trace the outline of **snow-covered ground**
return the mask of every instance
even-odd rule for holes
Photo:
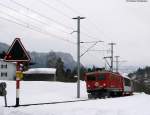
[[[0,115],[150,115],[150,96],[146,94],[142,93],[140,94],[136,94],[132,96],[115,98],[101,99],[92,100],[88,101],[81,102],[67,103],[56,104],[50,105],[37,105],[24,107],[12,108],[14,107],[8,108],[4,107],[4,101],[3,97],[0,97]],[[71,100],[77,100],[76,95],[76,83],[72,83],[52,82],[39,82],[35,81],[31,82],[27,81],[22,81],[21,83],[20,100],[20,104],[27,104],[40,103]],[[7,81],[7,90],[8,94],[7,97],[8,101],[8,105],[15,105],[15,82],[13,81]],[[87,95],[86,91],[85,84],[84,82],[81,82],[81,99],[87,99]]]

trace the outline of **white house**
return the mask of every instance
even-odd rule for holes
[[[24,75],[23,80],[36,81],[56,81],[56,68],[32,68],[27,71],[23,72]]]
[[[0,80],[14,80],[16,75],[16,64],[15,63],[7,62],[6,62],[2,59],[0,59]]]

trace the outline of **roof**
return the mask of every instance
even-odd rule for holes
[[[17,63],[15,62],[8,62],[3,59],[0,58],[0,62],[3,63],[11,64],[15,65]]]
[[[130,77],[127,77],[129,76],[125,73],[121,73],[122,77],[125,78],[130,79]]]
[[[109,71],[96,71],[94,72],[89,72],[85,74],[88,75],[89,75],[97,73],[109,73],[117,75],[120,75],[124,78],[130,79],[127,75],[126,73],[117,73]]]
[[[24,72],[24,74],[56,74],[56,68],[33,68],[29,69],[29,70]]]

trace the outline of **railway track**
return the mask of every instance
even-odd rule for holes
[[[40,105],[44,105],[51,104],[55,104],[68,103],[77,102],[88,101],[92,99],[84,99],[82,100],[76,100],[66,101],[54,102],[42,103],[28,104],[20,104],[19,107],[22,106],[27,106]],[[9,107],[17,107],[14,105],[12,106],[6,106]]]
[[[21,104],[17,107],[25,106],[31,106],[38,105],[42,105],[55,104],[68,103],[79,102],[86,101],[95,100],[95,98],[91,98],[93,99],[87,99],[75,100],[65,101],[51,102],[45,103],[41,103],[27,104]],[[6,106],[9,107],[15,107],[17,106],[13,105],[11,106]],[[112,98],[116,98],[118,97],[114,97]],[[103,97],[102,99],[104,99]]]

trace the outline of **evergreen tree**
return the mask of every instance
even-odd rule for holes
[[[80,80],[84,80],[85,73],[87,72],[86,68],[85,68],[82,66],[81,65],[80,72]]]
[[[64,69],[64,64],[62,60],[60,59],[62,58],[58,58],[56,62],[56,75],[58,79],[58,80],[63,81],[65,80],[64,75],[65,74]]]
[[[150,67],[146,66],[148,67],[142,68],[136,69],[138,70],[134,72],[129,74],[128,76],[133,79],[134,92],[135,91],[140,92],[144,92],[150,94],[150,87],[149,89],[150,83],[150,76],[149,78],[150,74]]]
[[[57,57],[55,53],[56,52],[51,51],[48,55],[48,60],[47,65],[48,63],[47,67],[51,68],[55,68],[56,66],[57,61]]]
[[[92,72],[96,71],[96,67],[93,65],[92,71],[94,71]]]
[[[71,69],[67,69],[65,73],[65,77],[70,78],[72,77],[72,74]]]

